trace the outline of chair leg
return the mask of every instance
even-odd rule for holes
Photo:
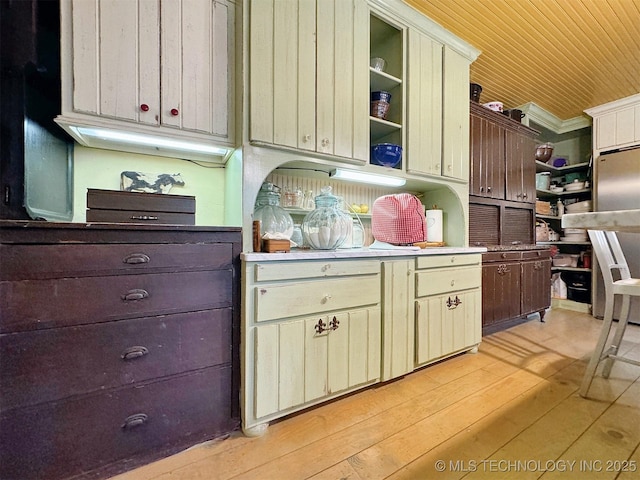
[[[630,296],[626,295],[623,295],[621,307],[621,313],[612,342],[612,348],[613,346],[612,354],[617,354],[627,326],[630,307]],[[606,358],[604,362],[602,374],[604,378],[608,378],[610,374],[614,361],[612,358]]]
[[[606,294],[604,317],[601,332],[597,344],[586,369],[580,389],[579,393],[581,397],[586,397],[599,364],[611,329],[613,313],[613,295]]]

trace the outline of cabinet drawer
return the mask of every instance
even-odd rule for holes
[[[227,243],[211,244],[188,244],[123,244],[37,245],[0,245],[0,280],[13,280],[47,278],[58,278],[74,276],[91,276],[112,274],[147,273],[162,271],[191,270],[229,269],[233,258],[232,245]]]
[[[368,275],[355,278],[340,278],[321,281],[290,283],[278,285],[260,286],[255,287],[255,321],[265,321],[302,315],[321,314],[336,310],[380,303],[380,275]]]
[[[231,308],[119,321],[100,324],[0,335],[0,390],[0,411],[46,402],[101,389],[123,386],[132,383],[231,362]]]
[[[538,250],[526,251],[522,252],[522,260],[540,260],[548,258],[551,258],[551,254],[550,250],[546,249],[544,250]]]
[[[482,255],[482,259],[483,263],[503,262],[514,261],[519,261],[522,257],[522,252],[518,251],[506,251],[502,252],[496,252],[486,253]]]
[[[443,269],[435,269],[427,271],[416,272],[416,297],[420,297],[443,293],[470,289],[480,287],[481,283],[481,266],[476,267],[470,267]]]
[[[231,416],[229,388],[231,381],[231,366],[212,367],[186,375],[80,397],[75,397],[30,408],[14,410],[0,417],[0,478],[28,480],[68,478],[119,462],[131,462],[132,457],[145,454],[158,458],[167,454],[231,431],[236,425]]]
[[[480,264],[482,258],[481,254],[467,254],[463,255],[442,255],[416,256],[416,269],[423,269],[445,267],[461,266],[468,265],[476,265]]]
[[[103,277],[71,278],[44,280],[28,280],[8,282],[0,282],[0,296],[5,302],[0,313],[0,333],[96,323],[112,320],[229,307],[232,301],[233,275],[231,270],[181,272],[169,274],[147,274]]]
[[[133,223],[156,224],[167,224],[190,225],[195,225],[195,214],[133,210],[110,210],[88,209],[86,213],[86,222],[93,222]]]
[[[329,277],[351,275],[362,275],[379,273],[381,268],[378,260],[337,261],[329,261],[324,260],[320,261],[265,263],[258,263],[252,266],[254,281],[263,281],[286,280],[306,278]]]

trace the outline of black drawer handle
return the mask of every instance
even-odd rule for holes
[[[145,215],[133,215],[129,218],[132,220],[139,220],[150,221],[154,221],[158,220],[158,217],[157,216]]]
[[[123,259],[123,263],[130,264],[134,264],[149,263],[150,261],[150,257],[145,254],[141,253],[134,253],[127,256]]]
[[[132,360],[148,355],[149,351],[146,347],[142,346],[133,346],[128,348],[122,353],[121,358],[124,360]]]
[[[147,414],[142,413],[138,413],[130,416],[125,419],[123,424],[122,424],[121,428],[125,430],[135,428],[143,425],[147,422],[148,418]]]
[[[149,295],[147,291],[143,289],[132,289],[122,296],[123,301],[134,301],[141,300],[148,297]]]

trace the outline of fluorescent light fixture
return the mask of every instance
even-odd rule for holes
[[[402,186],[406,184],[406,180],[402,178],[388,176],[368,173],[337,168],[329,173],[329,176],[338,179],[348,180],[366,183],[369,183],[387,186]]]
[[[79,136],[137,145],[151,146],[161,148],[166,148],[179,151],[185,151],[216,155],[226,155],[229,151],[224,148],[200,143],[175,140],[164,138],[114,130],[98,128],[76,127],[71,127],[76,131]]]

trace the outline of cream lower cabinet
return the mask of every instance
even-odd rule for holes
[[[475,350],[481,341],[482,329],[481,281],[482,277],[481,255],[476,254],[416,258],[416,284],[415,314],[416,324],[416,368],[466,350]]]
[[[413,309],[414,289],[414,273],[415,259],[410,259],[384,260],[382,264],[383,278],[383,311],[382,376],[381,380],[384,381],[401,376],[414,370],[414,329],[414,313]]]
[[[271,420],[379,381],[381,373],[381,267],[379,260],[323,260],[319,261],[249,262],[244,263],[243,285],[245,304],[242,333],[242,390],[243,430],[249,437],[261,434]]]

